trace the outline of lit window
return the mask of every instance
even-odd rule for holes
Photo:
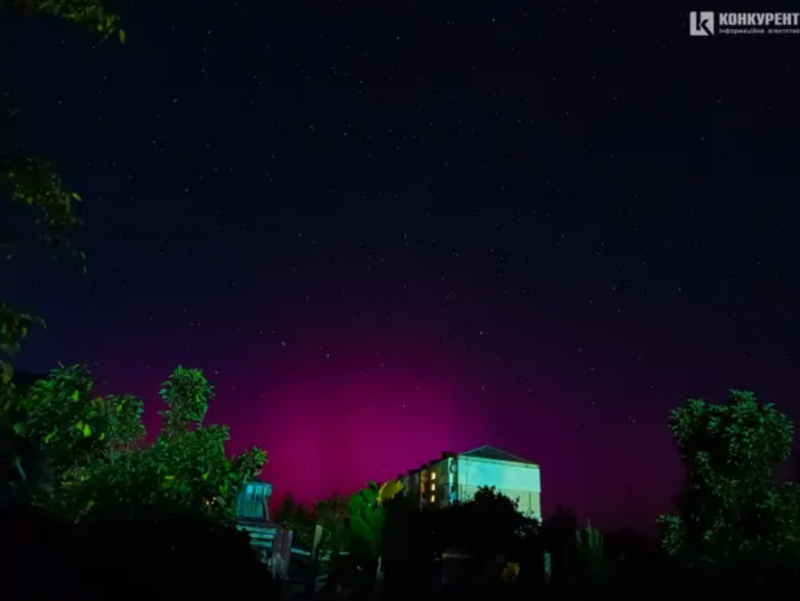
[[[436,489],[436,483],[434,483],[436,482],[432,483],[431,487],[431,491],[435,491]]]
[[[436,472],[433,472],[431,475],[431,479],[434,480],[436,479]]]
[[[436,494],[432,495],[431,495],[430,499],[431,503],[435,503],[436,496],[434,495]]]

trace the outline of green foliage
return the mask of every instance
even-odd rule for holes
[[[82,222],[77,213],[76,206],[82,199],[77,192],[65,189],[60,177],[46,161],[7,154],[0,156],[0,186],[12,202],[34,211],[34,220],[41,240],[59,252],[69,252],[82,257],[79,252],[73,248],[72,242],[75,232]],[[16,241],[9,232],[2,241],[8,259],[15,254]]]
[[[380,553],[383,531],[386,519],[385,509],[380,501],[380,487],[374,482],[369,482],[366,488],[359,491],[351,497],[349,506],[350,520],[350,526],[352,533],[366,543],[371,550],[376,553]]]
[[[307,506],[297,502],[290,494],[286,496],[276,516],[276,522],[288,528],[293,531],[293,544],[298,547],[310,551],[313,547],[316,526],[322,527],[322,535],[317,546],[318,553],[337,553],[347,548],[350,539],[349,522],[349,499],[343,496],[335,495],[329,499],[318,501],[312,506]]]
[[[51,371],[50,377],[36,382],[22,399],[22,407],[26,418],[19,424],[18,433],[23,437],[48,450],[47,454],[54,467],[70,466],[77,469],[84,466],[109,443],[105,439],[110,417],[103,398],[92,398],[93,378],[88,370],[80,365]]]
[[[204,418],[209,402],[213,399],[214,393],[212,388],[199,370],[188,369],[178,366],[175,371],[167,381],[163,383],[160,395],[169,409],[161,414],[164,419],[164,430],[167,435],[179,434],[200,424]]]
[[[0,4],[0,11],[25,12],[32,14],[41,14],[60,18],[100,34],[104,39],[116,33],[124,44],[125,36],[120,27],[120,19],[118,15],[108,10],[100,0],[3,0]]]
[[[22,340],[27,336],[30,327],[37,324],[45,326],[44,322],[41,318],[23,313],[14,310],[4,303],[0,302],[0,353],[7,355],[14,355],[19,352]]]
[[[145,438],[146,431],[141,419],[144,410],[142,401],[137,397],[130,395],[111,395],[105,398],[105,408],[108,416],[107,433],[109,444],[114,450],[128,450]]]
[[[31,326],[36,325],[47,326],[41,318],[18,311],[13,309],[0,300],[0,355],[14,356],[20,351],[22,342],[27,335]],[[9,387],[13,376],[13,371],[10,364],[0,359],[0,403],[5,399],[7,403],[12,393]]]
[[[793,424],[771,404],[760,404],[752,393],[733,390],[726,404],[716,405],[690,399],[686,405],[671,412],[671,430],[686,467],[687,491],[678,501],[679,515],[661,516],[659,521],[663,531],[662,544],[670,554],[695,562],[721,563],[741,560],[745,558],[776,559],[795,554],[800,550],[800,507],[797,488],[791,484],[782,484],[777,481],[776,468],[789,457],[793,436]]]
[[[73,246],[74,233],[82,223],[75,206],[81,199],[80,195],[64,186],[60,177],[50,164],[45,161],[7,151],[10,126],[18,111],[7,104],[8,94],[3,94],[0,109],[0,199],[5,198],[13,205],[19,205],[31,210],[40,239],[61,254],[66,253],[79,258],[85,272],[85,254]],[[120,28],[120,16],[108,10],[100,0],[0,0],[0,16],[6,13],[23,13],[48,15],[61,18],[100,34],[104,39],[116,34],[124,44],[126,34]],[[11,357],[18,352],[29,328],[34,325],[44,326],[43,319],[12,309],[0,299],[0,353]],[[5,226],[0,231],[0,251],[8,258],[13,258],[19,241],[12,230]],[[0,361],[0,392],[8,385],[11,373],[10,364]]]
[[[156,506],[198,511],[220,519],[232,519],[235,509],[235,498],[245,482],[259,473],[266,460],[266,454],[258,448],[229,460],[224,451],[229,436],[227,427],[217,425],[203,426],[202,421],[213,392],[200,371],[178,367],[165,384],[162,394],[169,407],[164,413],[164,428],[152,444],[144,445],[143,402],[132,395],[114,395],[103,398],[92,396],[93,382],[90,372],[83,366],[56,369],[46,378],[33,383],[24,394],[17,394],[13,402],[7,402],[1,415],[12,424],[13,435],[38,449],[52,472],[52,484],[34,493],[34,502],[79,521],[98,512],[111,511],[135,513],[139,508]]]
[[[314,528],[316,524],[316,518],[314,515],[313,509],[297,502],[291,495],[287,495],[284,500],[276,516],[276,522],[293,531],[293,545],[304,550],[311,551],[313,543]]]
[[[338,553],[347,548],[350,538],[349,521],[350,517],[349,500],[343,496],[335,495],[329,499],[317,502],[314,508],[315,523],[323,528],[323,534],[319,546],[319,552],[325,552]]]

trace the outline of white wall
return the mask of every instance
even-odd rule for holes
[[[513,500],[519,499],[519,511],[541,517],[540,504],[541,485],[539,468],[535,465],[468,457],[458,457],[457,472],[457,477],[459,500],[463,502],[469,501],[474,495],[478,488],[482,486],[494,486],[497,490]]]

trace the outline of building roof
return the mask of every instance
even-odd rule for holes
[[[529,465],[537,465],[532,462],[502,450],[489,445],[484,445],[484,446],[459,454],[463,456],[487,459],[523,463]]]
[[[406,475],[398,474],[398,479],[405,477],[410,477],[448,458],[463,456],[500,461],[505,461],[525,464],[538,467],[538,464],[512,454],[490,445],[485,445],[478,448],[462,453],[454,453],[448,452],[442,453],[441,459],[437,459],[424,464],[420,467],[407,470]]]

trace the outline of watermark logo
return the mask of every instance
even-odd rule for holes
[[[706,37],[724,35],[800,35],[800,12],[739,12],[717,13],[710,11],[692,11],[690,15],[690,36]]]
[[[710,36],[714,35],[715,24],[714,13],[715,12],[707,11],[690,12],[690,36]]]

